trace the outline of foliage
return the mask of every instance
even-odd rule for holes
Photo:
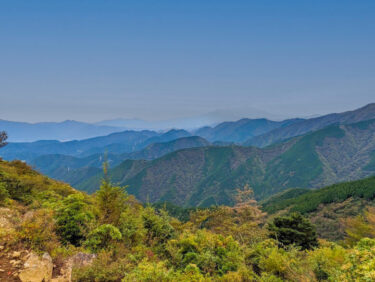
[[[243,260],[243,256],[238,243],[230,236],[225,238],[225,237],[208,232],[204,230],[199,230],[193,234],[191,233],[184,233],[177,239],[169,241],[167,248],[170,255],[175,266],[180,269],[184,269],[191,264],[196,265],[203,274],[223,274],[229,271],[236,271]]]
[[[246,257],[246,264],[252,267],[259,277],[258,280],[263,281],[312,281],[314,276],[309,264],[305,259],[305,253],[292,246],[286,248],[280,248],[278,242],[272,239],[268,239],[259,243],[250,250]]]
[[[287,216],[283,216],[274,218],[273,222],[269,224],[268,229],[270,232],[270,237],[277,240],[282,246],[295,245],[300,247],[303,249],[311,249],[318,246],[317,236],[316,233],[315,228],[308,219],[303,217],[300,213],[293,213]]]
[[[35,250],[40,252],[47,251],[51,252],[58,244],[58,239],[55,233],[55,226],[53,216],[53,211],[46,209],[40,209],[35,211],[30,211],[26,216],[20,227],[19,238],[29,247]]]
[[[362,238],[357,244],[349,253],[346,257],[346,259],[340,270],[341,270],[337,277],[337,281],[375,281],[375,240],[367,238]]]
[[[72,244],[77,246],[81,244],[85,239],[88,232],[90,223],[93,219],[93,215],[88,206],[83,195],[78,193],[70,195],[62,201],[61,205],[56,212],[56,216],[57,234],[61,237],[63,241],[68,242]]]
[[[121,214],[119,222],[119,229],[122,235],[123,242],[128,246],[135,246],[144,241],[146,233],[146,228],[145,230],[143,219],[141,215],[141,208],[136,209],[136,208],[127,207]]]
[[[264,232],[259,226],[264,223],[265,214],[261,211],[257,205],[257,203],[253,198],[253,190],[246,184],[243,189],[237,189],[237,193],[235,197],[235,204],[233,207],[221,206],[209,209],[196,211],[191,214],[190,221],[191,228],[200,229],[205,228],[212,231],[212,232],[226,236],[232,236],[242,244],[251,244],[262,238]]]
[[[146,207],[143,212],[143,217],[144,227],[146,230],[146,242],[152,246],[158,244],[163,245],[170,239],[175,235],[175,231],[173,227],[170,223],[170,218],[166,211],[162,211],[160,215],[156,214],[155,210],[151,207]]]
[[[119,258],[113,256],[113,252],[108,250],[103,250],[98,253],[97,257],[92,264],[80,267],[73,268],[72,280],[77,282],[96,281],[100,282],[119,281],[124,277],[126,272],[132,265],[130,261],[125,258]]]
[[[9,199],[9,193],[7,189],[6,190],[6,185],[4,183],[0,182],[0,204],[3,204],[8,197]]]
[[[87,239],[85,243],[85,246],[91,250],[91,251],[96,252],[101,249],[107,249],[113,247],[115,244],[115,242],[119,242],[122,238],[122,236],[121,232],[117,228],[110,224],[103,224],[98,227],[92,231],[88,234]]]
[[[363,214],[345,219],[346,235],[345,242],[330,242],[319,239],[319,246],[315,233],[314,226],[300,214],[292,213],[285,216],[275,216],[266,229],[266,214],[259,208],[250,188],[246,186],[233,196],[233,206],[220,206],[192,211],[188,220],[181,222],[168,214],[167,209],[144,206],[108,181],[101,193],[90,196],[74,190],[65,184],[48,179],[21,162],[10,162],[0,161],[0,183],[7,193],[4,207],[0,207],[0,234],[6,248],[31,249],[39,253],[48,252],[52,255],[54,264],[61,265],[78,252],[93,252],[96,256],[92,263],[73,266],[73,281],[261,281],[375,281],[375,208],[369,206]],[[283,196],[282,201],[300,197],[309,192],[292,192]],[[109,206],[103,199],[115,204]],[[277,197],[272,200],[275,205]],[[360,190],[360,185],[354,184]]]
[[[344,224],[346,228],[345,233],[346,231],[346,242],[350,245],[354,245],[363,238],[367,237],[370,238],[375,238],[375,207],[368,207],[366,211],[365,211],[363,215],[359,215],[353,218],[348,218],[344,220]]]
[[[98,206],[100,213],[100,220],[102,224],[113,224],[117,226],[119,222],[121,214],[125,205],[127,199],[127,195],[125,191],[125,187],[113,186],[107,179],[103,179],[102,184],[100,188],[96,193],[96,198]]]
[[[365,179],[354,181],[335,184],[324,188],[309,191],[299,196],[285,199],[273,197],[272,201],[263,203],[264,210],[269,213],[274,213],[280,210],[288,209],[292,212],[299,212],[303,214],[314,211],[322,204],[325,204],[342,202],[350,198],[373,200],[375,197],[375,177],[370,177]]]

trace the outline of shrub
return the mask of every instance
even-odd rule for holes
[[[9,193],[4,183],[0,182],[0,204],[3,204],[8,197],[9,197]]]
[[[105,225],[101,225],[89,233],[89,234],[85,243],[85,246],[89,248],[91,251],[95,252],[101,249],[108,249],[112,247],[114,247],[114,243],[120,241],[122,238],[121,232],[117,228],[112,225],[108,224],[103,224]]]
[[[170,223],[170,218],[165,211],[161,211],[160,215],[156,214],[154,208],[148,207],[144,209],[142,216],[144,225],[144,227],[146,230],[146,240],[149,245],[161,244],[161,245],[167,242],[171,238],[175,235],[174,229]]]
[[[134,246],[142,242],[145,238],[146,230],[143,224],[143,220],[140,214],[142,210],[138,209],[134,209],[127,207],[121,214],[119,222],[119,229],[122,235],[124,243],[128,246]]]
[[[87,266],[73,268],[72,275],[72,281],[80,282],[93,281],[99,282],[120,281],[125,275],[126,271],[128,271],[130,267],[134,267],[132,266],[127,259],[114,257],[111,251],[104,251],[99,252],[97,257],[91,265],[85,265]]]
[[[182,234],[178,240],[171,240],[168,244],[167,248],[170,257],[171,263],[180,269],[184,269],[189,265],[193,264],[197,266],[203,274],[215,274],[222,275],[230,271],[236,271],[243,261],[243,253],[242,253],[238,243],[231,237],[224,237],[204,230],[200,230],[193,234],[189,233]]]
[[[80,193],[76,193],[68,196],[62,202],[61,207],[57,209],[56,216],[57,233],[61,237],[64,242],[68,242],[76,246],[80,245],[85,238],[89,230],[89,225],[93,219],[93,215],[89,209],[89,207],[85,200],[84,196]]]
[[[59,242],[55,232],[55,222],[53,218],[53,211],[46,209],[40,209],[38,210],[29,212],[26,216],[20,227],[19,236],[22,241],[29,247],[37,251],[41,252],[46,251],[51,252],[55,248],[59,246]]]

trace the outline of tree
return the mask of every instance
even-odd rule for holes
[[[6,146],[7,144],[6,140],[7,140],[8,137],[6,132],[5,131],[1,131],[0,134],[0,148]]]
[[[100,219],[102,224],[112,224],[118,227],[121,214],[125,209],[128,197],[125,190],[127,186],[123,187],[114,186],[110,181],[108,175],[108,165],[106,161],[103,164],[104,177],[100,189],[95,193],[98,206],[100,213]]]
[[[281,245],[285,247],[285,246],[293,244],[299,246],[303,249],[311,249],[318,246],[317,236],[316,234],[315,227],[309,220],[298,213],[293,213],[288,216],[283,216],[274,218],[273,222],[269,224],[268,229],[270,232],[270,237],[279,241]]]

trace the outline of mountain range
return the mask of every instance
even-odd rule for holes
[[[294,119],[277,122],[264,119],[241,119],[235,122],[225,122],[212,127],[204,127],[190,132],[182,129],[175,129],[164,132],[146,130],[140,131],[129,130],[77,141],[64,142],[51,140],[17,143],[12,142],[0,150],[1,156],[5,159],[19,159],[27,161],[42,172],[56,179],[68,182],[77,188],[93,193],[99,186],[102,175],[101,166],[106,159],[111,166],[110,175],[113,181],[120,185],[129,185],[128,191],[143,201],[158,202],[168,201],[181,206],[207,206],[219,204],[232,204],[235,189],[249,183],[252,186],[257,199],[264,199],[272,195],[293,187],[316,188],[342,181],[358,179],[375,174],[375,104],[370,104],[357,110],[307,119]]]
[[[105,135],[115,132],[123,131],[124,127],[118,127],[92,124],[68,120],[61,122],[51,122],[31,123],[0,120],[0,129],[5,131],[8,133],[10,142],[31,142],[41,140],[58,140],[62,141],[67,140],[78,140]]]
[[[341,113],[335,113],[322,116],[305,120],[275,129],[271,131],[256,136],[251,138],[244,143],[244,145],[249,146],[265,147],[265,146],[282,141],[283,140],[317,130],[333,124],[348,124],[371,119],[375,119],[375,103],[373,103],[359,109],[354,110]]]
[[[292,187],[316,188],[342,181],[358,179],[375,174],[374,164],[375,160],[375,119],[363,122],[347,125],[333,125],[317,131],[300,136],[279,144],[262,149],[253,147],[230,146],[222,147],[214,146],[180,150],[151,161],[128,160],[113,169],[110,174],[114,182],[120,185],[129,185],[128,191],[143,201],[157,202],[162,201],[167,201],[183,206],[209,206],[213,204],[231,204],[235,189],[249,183],[253,187],[255,195],[259,200]],[[99,187],[100,174],[77,184],[78,188],[91,192]]]

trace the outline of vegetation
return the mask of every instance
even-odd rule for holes
[[[321,204],[338,203],[343,202],[349,198],[371,200],[375,199],[375,177],[371,177],[365,179],[349,182],[340,183],[319,189],[315,190],[303,190],[297,189],[289,190],[281,194],[273,196],[270,200],[263,203],[263,208],[266,212],[271,213],[286,209],[292,212],[298,212],[304,214],[315,211]]]
[[[375,209],[370,207],[363,214],[345,219],[346,236],[343,242],[330,242],[316,238],[313,224],[302,215],[293,213],[283,216],[269,217],[260,209],[249,186],[236,190],[232,206],[217,206],[206,209],[191,209],[183,221],[171,216],[167,210],[183,215],[188,212],[165,204],[157,207],[142,204],[126,192],[126,187],[118,187],[105,178],[100,189],[93,196],[77,191],[66,184],[52,180],[36,172],[24,163],[0,161],[0,176],[1,206],[14,212],[15,229],[11,232],[0,229],[0,240],[9,249],[22,246],[38,253],[49,252],[57,265],[77,252],[95,253],[96,257],[91,264],[73,267],[73,281],[340,281],[374,281],[375,247]],[[366,186],[353,183],[341,184],[344,193]],[[307,194],[290,192],[287,196],[280,196],[286,202]],[[367,179],[362,182],[367,183],[374,179]],[[364,194],[365,187],[362,192],[358,191],[358,195]],[[272,204],[277,204],[274,197]],[[353,185],[352,190],[346,188]]]
[[[317,236],[316,233],[315,228],[308,219],[304,218],[301,214],[297,213],[293,213],[288,216],[276,217],[270,225],[269,223],[268,229],[270,232],[270,237],[275,239],[280,242],[280,245],[284,247],[286,246],[293,245],[298,246],[305,250],[306,249],[312,249],[318,246]]]

